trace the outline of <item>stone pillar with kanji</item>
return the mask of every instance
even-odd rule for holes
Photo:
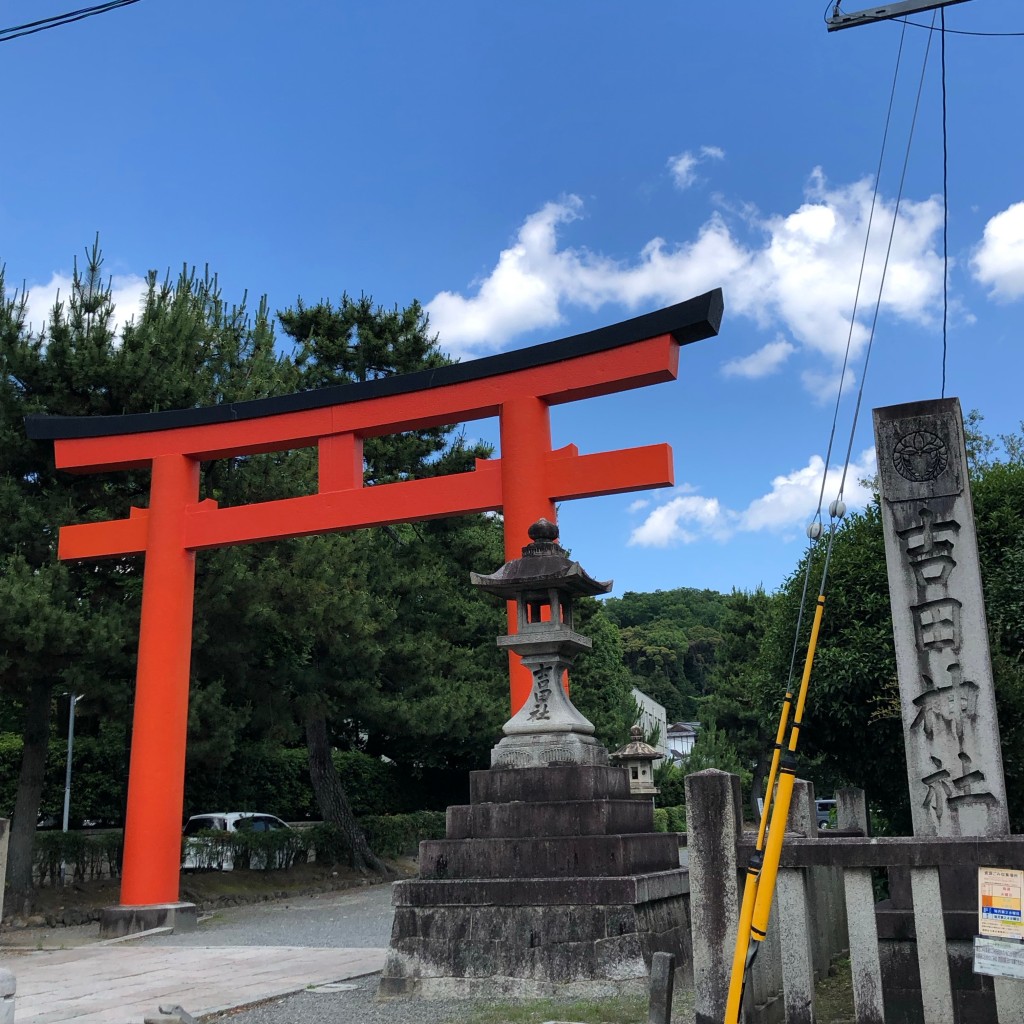
[[[960,405],[954,398],[875,409],[874,415],[880,494],[914,834],[918,836],[1000,836],[1010,832],[984,601]]]

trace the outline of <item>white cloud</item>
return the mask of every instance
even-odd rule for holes
[[[636,513],[650,506],[650,500],[648,499],[641,498],[633,501],[628,507],[628,513]]]
[[[776,372],[797,348],[783,338],[779,337],[773,342],[767,344],[749,356],[738,358],[723,365],[722,371],[725,376],[737,376],[749,379],[758,379]]]
[[[440,292],[426,307],[434,329],[440,332],[443,348],[454,353],[463,353],[475,348],[499,349],[514,335],[536,328],[557,325],[562,319],[560,303],[572,278],[581,274],[586,260],[569,250],[557,252],[556,227],[579,217],[583,202],[577,197],[570,196],[557,203],[549,203],[526,219],[513,245],[503,251],[490,275],[481,282],[476,297],[467,298],[449,291]]]
[[[710,159],[724,160],[725,153],[720,147],[708,146],[702,146],[696,155],[690,151],[686,151],[669,158],[667,165],[672,175],[675,186],[681,190],[685,190],[697,182],[697,167],[703,162]]]
[[[856,386],[857,380],[855,374],[848,366],[842,375],[839,369],[823,372],[812,369],[808,369],[801,372],[800,379],[805,388],[814,398],[819,405],[836,400],[841,381],[844,393],[848,393]]]
[[[842,474],[842,466],[831,465],[822,489],[824,460],[815,454],[804,467],[774,478],[770,492],[750,503],[741,516],[741,528],[750,531],[787,529],[801,523],[806,523],[818,505],[819,495],[823,501],[823,513],[827,515],[828,504],[838,495]],[[872,478],[875,472],[875,449],[866,449],[851,464],[847,472],[844,489],[844,499],[848,507],[863,507],[871,499],[871,492],[859,481]]]
[[[1018,202],[990,219],[985,226],[983,238],[973,255],[971,261],[975,278],[981,283],[991,289],[991,294],[996,298],[1008,301],[1024,297],[1024,202]]]
[[[805,353],[824,359],[829,367],[841,364],[849,336],[854,358],[865,343],[869,332],[861,321],[849,327],[873,189],[867,180],[830,188],[819,168],[810,177],[804,202],[792,213],[760,217],[749,211],[736,227],[751,239],[740,238],[722,212],[714,212],[691,239],[673,243],[659,237],[651,239],[634,259],[620,262],[585,248],[560,247],[557,229],[583,215],[583,201],[572,195],[527,217],[513,244],[502,252],[494,269],[479,283],[472,297],[444,291],[426,306],[443,348],[459,355],[476,355],[502,348],[519,333],[562,323],[565,308],[573,306],[594,310],[609,304],[633,310],[668,305],[720,285],[724,289],[730,314],[745,316],[762,328],[781,327]],[[882,310],[903,319],[927,323],[942,285],[942,262],[933,245],[941,225],[941,205],[937,197],[918,202],[903,200],[889,262],[889,279],[882,301]],[[868,249],[860,300],[863,318],[872,314],[895,205],[881,197],[876,204],[873,237]]]
[[[29,287],[27,299],[26,322],[37,335],[50,322],[55,301],[60,298],[66,309],[73,285],[72,278],[66,274],[54,273],[47,284]],[[115,310],[113,327],[115,334],[119,334],[126,323],[140,312],[148,288],[146,279],[133,274],[113,275],[110,281],[112,298]]]
[[[822,489],[824,459],[814,454],[805,466],[774,478],[769,492],[755,499],[742,511],[730,510],[716,499],[689,494],[677,494],[651,511],[640,526],[633,530],[628,543],[635,546],[660,547],[706,539],[725,542],[737,532],[786,531],[808,523],[822,496],[823,516],[826,521],[829,503],[838,495],[842,476],[842,466],[830,467]],[[860,480],[873,478],[875,471],[875,452],[867,448],[849,467],[844,484],[844,500],[849,508],[864,507],[871,498],[871,492]]]
[[[731,533],[734,514],[723,508],[717,500],[694,495],[679,495],[654,509],[640,526],[633,531],[629,541],[630,545],[653,547],[666,547],[676,543],[692,543],[704,536],[725,540]]]

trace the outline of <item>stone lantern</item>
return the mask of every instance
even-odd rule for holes
[[[679,864],[678,836],[654,831],[654,802],[630,793],[629,772],[610,765],[608,752],[593,738],[594,728],[569,701],[562,683],[565,670],[592,643],[573,629],[573,602],[578,595],[607,593],[612,585],[591,579],[557,543],[557,527],[541,519],[529,529],[531,541],[517,558],[490,575],[471,574],[473,585],[517,605],[518,633],[499,638],[498,644],[519,654],[534,676],[529,699],[507,724],[492,753],[491,768],[470,772],[468,805],[448,807],[445,838],[422,841],[419,848],[419,877],[397,882],[393,892],[395,910],[390,947],[377,995],[423,997],[598,995],[647,989],[652,956],[657,950],[672,953],[685,974],[692,959],[688,910],[688,877]]]
[[[608,765],[608,752],[594,737],[594,726],[571,704],[563,683],[565,673],[580,652],[591,649],[591,640],[573,629],[573,601],[577,596],[609,593],[613,583],[594,580],[557,544],[558,528],[544,518],[529,527],[531,542],[522,549],[522,557],[508,562],[490,576],[471,572],[471,583],[488,593],[516,602],[518,633],[497,638],[499,646],[517,652],[534,677],[532,693],[524,705],[503,727],[503,737],[492,751],[491,765],[495,768],[523,768],[553,765]]]
[[[631,727],[631,741],[610,755],[612,762],[629,772],[631,795],[644,797],[657,795],[660,791],[654,784],[653,775],[654,761],[663,757],[658,751],[643,740],[643,730],[638,724]]]

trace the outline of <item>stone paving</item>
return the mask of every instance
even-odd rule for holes
[[[142,1024],[146,1016],[156,1016],[159,1005],[178,1004],[197,1017],[381,970],[387,950],[379,948],[326,949],[275,946],[159,947],[126,943],[115,945],[91,945],[62,950],[4,951],[0,965],[16,974],[15,1022],[23,1024]]]

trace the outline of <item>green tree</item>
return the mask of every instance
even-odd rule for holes
[[[686,759],[684,773],[689,774],[712,768],[738,775],[744,788],[749,788],[752,776],[748,765],[744,764],[736,749],[725,732],[718,728],[714,722],[710,722],[699,731],[692,750]]]
[[[483,642],[490,646],[497,631],[487,609],[469,602],[468,573],[472,560],[499,551],[496,524],[471,516],[468,521],[366,531],[275,545],[276,564],[260,566],[261,578],[276,580],[265,600],[261,634],[270,640],[267,670],[278,695],[296,709],[307,746],[314,790],[325,819],[340,826],[350,842],[352,866],[382,868],[357,829],[330,755],[334,743],[357,744],[396,757],[438,762],[455,752],[476,747],[487,722],[497,726],[502,685],[497,652],[481,658],[474,649]],[[370,298],[343,296],[340,304],[298,305],[279,314],[282,329],[295,343],[294,361],[301,388],[344,385],[445,365],[420,307],[415,302],[404,310],[375,307]],[[490,449],[466,443],[449,427],[441,427],[364,439],[364,483],[368,486],[468,469]],[[314,486],[315,468],[306,452],[291,453],[285,463],[299,485]],[[467,621],[486,634],[466,634]]]
[[[595,737],[612,751],[630,741],[629,731],[635,720],[635,701],[632,695],[634,680],[624,663],[622,641],[619,631],[605,614],[603,604],[592,598],[578,599],[576,606],[576,629],[592,640],[593,649],[579,656],[570,673],[571,699],[578,709],[595,725]]]
[[[175,286],[151,276],[142,315],[116,335],[109,284],[104,281],[98,243],[87,252],[83,270],[76,263],[70,294],[55,304],[45,331],[32,333],[25,321],[25,296],[5,297],[0,306],[0,503],[6,526],[0,545],[0,670],[4,695],[24,739],[8,866],[8,882],[16,908],[31,899],[30,857],[40,799],[54,697],[63,691],[86,692],[91,715],[122,718],[131,700],[141,560],[125,557],[91,565],[56,562],[56,532],[64,524],[126,517],[132,505],[146,505],[147,474],[135,472],[75,476],[55,471],[51,443],[29,441],[22,420],[29,413],[76,415],[122,414],[259,396],[278,365],[264,308],[251,326],[242,310],[224,306],[213,280],[184,273]]]
[[[904,764],[902,725],[883,711],[896,674],[891,617],[880,515],[876,505],[862,513],[847,514],[835,536],[826,599],[805,715],[808,728],[800,733],[800,776],[812,779],[818,792],[829,792],[837,783],[860,786],[868,791],[870,800],[885,805],[893,822],[903,829],[909,820],[905,772],[892,772],[892,764]],[[805,573],[809,571],[808,603],[796,648],[793,687],[798,687],[809,635],[813,606],[824,562],[827,540],[823,537],[805,557],[772,606],[761,659],[760,698],[770,718],[777,719],[793,659],[795,630]]]
[[[759,793],[766,768],[765,757],[775,734],[758,697],[760,671],[760,652],[774,598],[759,589],[751,593],[735,590],[726,597],[725,608],[720,626],[721,641],[716,649],[716,655],[706,694],[699,699],[699,719],[706,724],[713,723],[727,735],[745,769],[754,769],[754,791]]]

